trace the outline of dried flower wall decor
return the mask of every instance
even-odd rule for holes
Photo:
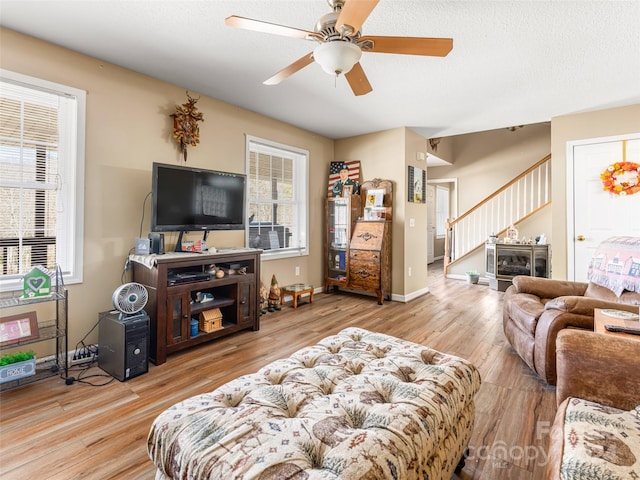
[[[200,143],[199,136],[199,129],[198,122],[204,121],[202,113],[197,110],[196,104],[200,97],[193,99],[186,91],[188,102],[176,107],[176,112],[170,115],[174,120],[173,138],[177,141],[180,147],[180,151],[185,162],[187,161],[187,146],[196,146]]]

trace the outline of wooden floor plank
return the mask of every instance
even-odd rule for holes
[[[555,412],[555,391],[534,375],[508,344],[502,332],[502,294],[486,287],[443,278],[441,262],[429,269],[429,293],[408,303],[386,302],[381,307],[374,298],[342,292],[316,295],[313,304],[305,303],[294,309],[288,304],[279,311],[263,315],[259,332],[246,331],[169,356],[167,362],[160,366],[151,365],[148,373],[124,382],[115,381],[99,388],[77,383],[66,385],[58,378],[49,379],[0,394],[0,477],[7,479],[44,478],[58,480],[83,479],[119,479],[152,480],[156,469],[146,455],[146,438],[153,419],[165,409],[187,397],[209,391],[238,376],[254,372],[269,362],[282,358],[348,326],[355,326],[396,336],[427,345],[443,352],[467,358],[479,369],[483,382],[476,399],[476,422],[470,446],[470,457],[464,469],[454,479],[509,479],[534,480],[543,478],[549,427]],[[89,373],[104,373],[95,366]]]

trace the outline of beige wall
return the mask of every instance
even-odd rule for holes
[[[427,139],[427,153],[430,153],[439,158],[445,161],[452,163],[453,159],[453,141],[457,136],[450,137],[445,137],[439,138],[439,142],[434,150],[431,146]]]
[[[404,268],[401,272],[405,282],[404,295],[409,298],[428,291],[427,282],[427,243],[428,239],[427,232],[427,219],[428,211],[426,203],[414,203],[408,202],[407,180],[405,182],[402,197],[398,198],[398,203],[405,203],[406,212],[403,225],[404,235],[404,249],[403,253],[404,263]],[[426,162],[417,160],[417,152],[426,152],[427,142],[425,138],[406,128],[405,145],[405,163],[402,174],[403,179],[408,179],[408,165],[424,170],[426,169]],[[427,186],[423,185],[423,198]],[[415,226],[411,226],[412,220]]]
[[[94,325],[100,312],[111,308],[111,294],[119,284],[125,260],[139,233],[144,200],[151,188],[151,167],[153,162],[180,163],[177,147],[171,137],[172,122],[169,115],[186,100],[185,89],[2,28],[0,32],[0,66],[5,69],[86,90],[87,100],[85,188],[84,277],[83,284],[69,285],[69,344],[72,348]],[[187,165],[245,173],[245,135],[248,134],[308,150],[310,154],[309,178],[327,178],[329,162],[333,160],[333,141],[315,134],[202,95],[196,106],[205,116],[200,130],[201,145],[189,149]],[[323,221],[324,209],[327,182],[310,182],[310,222],[309,231],[310,255],[292,259],[262,262],[263,281],[268,285],[274,272],[282,285],[301,280],[322,286]],[[208,244],[218,247],[244,246],[244,232],[211,232]],[[146,237],[149,230],[150,202],[146,201],[142,235]],[[89,342],[97,342],[97,330],[88,337]],[[176,235],[166,237],[168,243],[175,243]],[[300,266],[301,276],[295,277],[295,266]]]
[[[361,178],[363,182],[377,178],[393,181],[393,190],[392,253],[392,295],[401,295],[404,291],[404,278],[402,274],[404,237],[403,226],[405,211],[405,204],[399,200],[405,195],[405,188],[402,174],[404,167],[405,155],[404,151],[405,131],[404,127],[395,129],[342,139],[335,141],[335,154],[336,160],[361,160]]]
[[[567,244],[569,240],[567,236],[567,203],[566,199],[567,179],[567,160],[566,156],[567,142],[587,139],[636,133],[640,133],[640,104],[625,107],[615,108],[585,113],[553,117],[551,127],[552,161],[552,176],[553,180],[552,191],[553,200],[552,207],[552,240],[553,246],[552,269],[554,278],[567,279]]]
[[[437,258],[441,258],[444,256],[445,246],[445,242],[444,238],[436,238],[434,244],[434,257]]]
[[[451,137],[452,144],[452,157],[448,160],[453,162],[453,166],[432,167],[428,168],[428,176],[430,180],[444,178],[458,178],[458,215],[463,213],[535,163],[550,153],[550,124],[542,123],[526,126],[513,132],[506,129],[499,129]]]

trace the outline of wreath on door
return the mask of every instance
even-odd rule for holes
[[[610,165],[607,168],[600,176],[602,180],[604,190],[614,194],[622,196],[631,195],[640,192],[640,163],[626,162],[617,162]]]

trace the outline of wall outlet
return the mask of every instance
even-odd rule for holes
[[[295,276],[299,276],[300,274],[300,268],[301,267],[297,266],[295,268]]]
[[[414,218],[410,218],[409,221],[409,226],[411,227],[415,227],[415,220]]]

